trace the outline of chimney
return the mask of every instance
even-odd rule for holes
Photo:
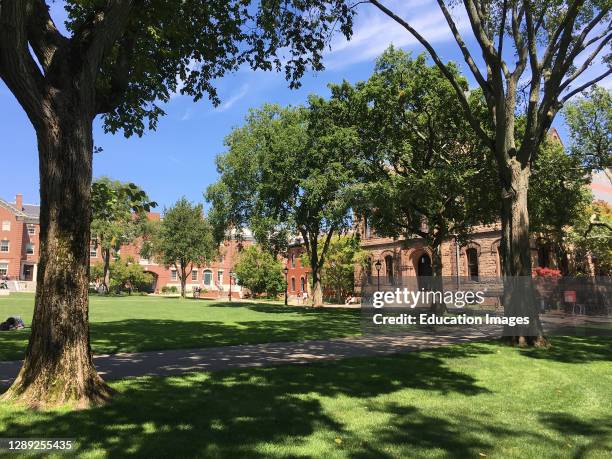
[[[15,207],[20,211],[24,210],[23,209],[23,196],[21,193],[17,193],[19,194],[16,194],[15,203]]]

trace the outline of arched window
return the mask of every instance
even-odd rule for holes
[[[467,248],[466,253],[468,270],[468,274],[471,280],[476,280],[479,275],[478,256],[478,252],[476,248]]]
[[[300,280],[301,288],[301,292],[307,291],[306,290],[306,282],[304,277],[301,277]]]
[[[295,253],[292,253],[291,256],[291,267],[294,268],[296,267],[296,260]]]
[[[293,276],[291,279],[291,291],[294,292],[295,292],[296,288],[295,288],[296,286],[295,279]]]
[[[393,268],[393,257],[392,255],[388,255],[384,257],[385,263],[385,267],[387,280],[388,282],[392,282],[394,273]]]

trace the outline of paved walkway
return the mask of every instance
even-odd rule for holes
[[[480,327],[469,330],[463,329],[446,332],[413,331],[408,334],[393,336],[367,336],[298,342],[271,343],[252,345],[244,345],[197,349],[156,351],[94,356],[94,362],[100,374],[108,380],[149,375],[167,376],[196,371],[214,371],[230,369],[259,367],[289,364],[303,364],[319,361],[400,353],[491,338],[500,336],[500,327]],[[16,376],[21,366],[21,361],[0,361],[0,386],[8,386]]]

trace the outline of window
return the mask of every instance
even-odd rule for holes
[[[212,271],[208,270],[205,270],[204,272],[203,283],[206,285],[212,285]]]
[[[293,276],[291,279],[291,291],[295,291],[296,290],[296,286],[295,279]]]
[[[0,276],[7,276],[8,274],[8,263],[0,263]]]
[[[10,231],[11,227],[11,222],[9,221],[3,221],[2,224],[2,231]]]
[[[36,234],[36,229],[35,225],[31,224],[30,223],[27,227],[28,235],[30,235],[31,236]]]
[[[291,267],[294,268],[296,267],[295,255],[294,252],[291,256]]]
[[[92,258],[96,258],[97,256],[97,245],[95,244],[91,244],[90,247],[90,257]]]
[[[300,280],[301,286],[301,292],[302,292],[306,291],[305,278],[303,277],[302,276]]]
[[[223,270],[218,270],[217,273],[217,282],[220,284],[224,283],[223,282]]]
[[[394,274],[393,267],[393,259],[392,255],[387,255],[384,260],[385,260],[386,273],[387,281],[391,282],[393,279]]]
[[[9,252],[9,241],[7,240],[1,240],[0,243],[0,252]]]
[[[198,270],[194,269],[193,269],[191,273],[191,277],[192,281],[197,281],[198,279]]]
[[[176,281],[178,277],[177,276],[177,271],[174,269],[172,269],[171,272],[171,279],[172,281]]]
[[[542,246],[538,248],[538,266],[544,268],[550,267],[549,266],[549,248],[545,246]]]
[[[27,244],[26,245],[26,254],[29,255],[33,255],[34,253],[34,244],[29,243]]]
[[[479,275],[478,257],[478,253],[476,248],[468,248],[466,251],[468,271],[469,278],[476,281]]]

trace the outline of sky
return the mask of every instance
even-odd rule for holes
[[[203,191],[217,179],[214,157],[224,151],[223,139],[234,127],[239,126],[250,108],[256,108],[267,102],[284,105],[304,103],[309,94],[329,95],[327,84],[347,80],[352,83],[367,79],[372,71],[377,57],[391,44],[417,54],[425,51],[409,33],[371,5],[363,4],[358,7],[353,38],[349,42],[341,36],[335,37],[324,57],[325,70],[317,73],[309,72],[302,78],[302,88],[290,90],[282,74],[242,69],[215,82],[222,103],[216,108],[206,99],[194,103],[188,96],[176,95],[163,107],[167,114],[160,120],[156,131],[147,131],[143,137],[126,138],[121,134],[104,134],[99,118],[94,122],[94,143],[104,151],[94,154],[94,177],[107,176],[117,180],[133,182],[145,190],[162,211],[183,196],[194,202],[204,202]],[[38,157],[34,130],[22,109],[4,84],[0,80],[0,138],[4,139],[0,148],[0,197],[12,202],[16,193],[23,193],[25,203],[39,203]],[[426,0],[395,1],[385,3],[404,17],[434,45],[444,61],[456,61],[473,86],[472,79],[445,21],[434,2]],[[475,49],[467,20],[458,10],[455,14],[460,31],[465,32],[467,45]],[[51,9],[52,16],[59,27],[65,18],[62,2],[53,2]],[[568,135],[559,115],[554,124],[566,143]],[[602,81],[605,87],[612,87],[612,77]],[[597,67],[588,70],[584,77],[597,73]]]

